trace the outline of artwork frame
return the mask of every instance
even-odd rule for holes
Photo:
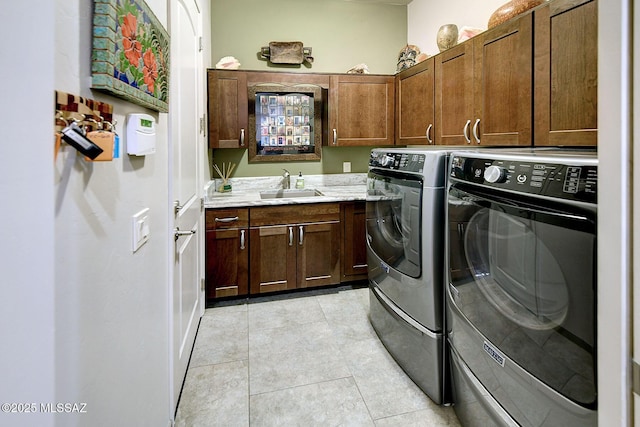
[[[144,0],[94,0],[92,56],[92,89],[97,89],[160,112],[168,112],[169,100],[169,80],[170,40],[167,32]]]
[[[248,136],[249,144],[248,162],[320,161],[321,157],[323,126],[322,112],[324,111],[323,96],[323,90],[320,86],[304,84],[283,84],[259,83],[248,86],[249,128]]]

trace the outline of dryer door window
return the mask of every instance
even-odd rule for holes
[[[465,260],[465,273],[450,277],[450,300],[479,332],[503,353],[524,369],[549,386],[577,403],[587,406],[594,405],[596,400],[595,351],[596,224],[593,215],[583,211],[551,209],[543,206],[537,206],[524,199],[502,199],[496,194],[482,194],[471,189],[453,186],[449,191],[448,202],[449,220],[455,219],[460,226],[449,228],[459,235],[448,237],[463,242],[456,249],[462,253],[450,254],[450,259]]]
[[[421,221],[422,179],[390,175],[375,174],[370,172],[368,178],[367,203],[367,240],[373,252],[389,266],[410,277],[419,277],[421,273]]]

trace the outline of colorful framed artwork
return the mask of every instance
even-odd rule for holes
[[[163,112],[168,112],[169,84],[169,35],[148,6],[144,0],[94,0],[92,70],[92,88],[105,91],[151,109]]]
[[[249,162],[316,161],[321,160],[323,99],[321,87],[312,85],[260,84],[248,86],[249,106]]]

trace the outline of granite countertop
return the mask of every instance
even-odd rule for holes
[[[217,179],[209,182],[205,187],[205,195],[204,208],[221,208],[284,205],[352,201],[364,201],[366,197],[366,174],[351,173],[350,174],[312,175],[304,176],[305,182],[305,190],[313,189],[319,191],[322,195],[307,197],[261,199],[259,191],[282,189],[282,177],[266,177],[232,178],[229,182],[232,186],[232,192],[222,193],[214,190],[221,185],[221,180]],[[295,190],[296,176],[291,176],[291,188]]]

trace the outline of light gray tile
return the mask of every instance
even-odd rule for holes
[[[249,333],[249,350],[252,358],[266,358],[283,354],[290,354],[298,352],[326,351],[328,350],[337,351],[337,347],[331,329],[326,321],[322,321],[298,325],[294,324],[276,328],[264,329],[251,329]]]
[[[355,344],[360,341],[377,340],[377,336],[374,329],[369,322],[355,321],[357,322],[339,322],[329,322],[330,326],[337,345],[341,349]]]
[[[298,298],[249,304],[248,309],[248,314],[249,328],[253,331],[260,329],[266,329],[292,325],[309,323],[324,320],[324,315],[317,301],[311,296],[306,298]]]
[[[340,353],[332,350],[321,350],[311,351],[297,350],[290,353],[281,353],[265,357],[254,358],[251,354],[250,361],[250,391],[251,395],[329,380],[350,377],[350,372],[346,362]]]
[[[379,419],[375,421],[376,427],[438,427],[443,426],[460,427],[461,425],[456,416],[452,407],[439,407],[434,409],[429,409],[411,412],[399,415]]]
[[[383,345],[376,339],[362,341],[344,349],[343,350],[351,372],[365,401],[373,419],[377,419],[419,410],[436,408],[437,406],[415,385],[387,352]]]
[[[329,294],[318,296],[316,298],[322,309],[325,316],[328,321],[341,322],[347,321],[356,322],[364,322],[368,321],[368,311],[362,304],[354,290],[349,291],[345,291],[333,294]]]
[[[250,396],[251,413],[250,418],[252,426],[339,426],[374,426],[373,422],[352,378],[345,378],[332,381],[323,382],[256,395]]]
[[[223,364],[211,365],[190,369],[189,368],[181,396],[175,425],[178,427],[249,426],[248,365],[246,361],[240,361]]]
[[[194,367],[248,359],[248,340],[247,313],[240,311],[231,311],[224,314],[214,314],[202,317],[190,362],[190,366]]]
[[[242,312],[247,313],[248,308],[248,304],[244,303],[239,304],[233,304],[221,306],[211,307],[213,308],[207,308],[204,313],[204,317],[210,316],[219,315],[223,316],[229,313]]]

